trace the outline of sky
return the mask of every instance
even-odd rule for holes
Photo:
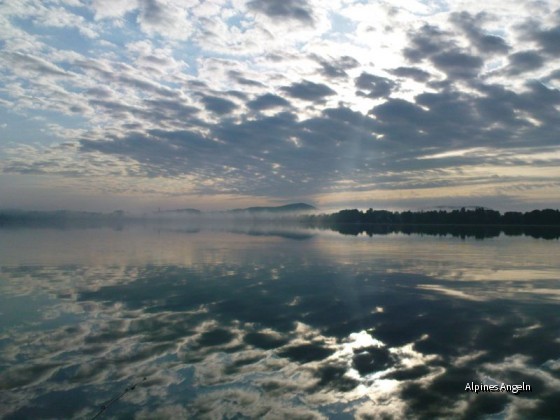
[[[446,0],[423,1],[289,0],[0,0],[0,208],[144,211],[188,207],[211,210],[304,201],[325,210],[347,208],[423,209],[435,206],[485,206],[501,210],[558,208],[560,193],[560,1]]]

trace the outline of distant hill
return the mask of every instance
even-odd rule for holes
[[[236,209],[225,211],[228,213],[239,213],[243,212],[254,213],[278,213],[301,212],[307,212],[317,210],[314,206],[308,204],[302,203],[287,204],[289,205],[266,207],[252,207],[241,209]]]

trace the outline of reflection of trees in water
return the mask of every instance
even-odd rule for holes
[[[455,225],[406,225],[384,224],[353,224],[337,223],[328,226],[330,229],[346,235],[354,235],[365,234],[369,236],[378,235],[384,235],[393,233],[416,234],[423,234],[437,236],[443,236],[450,235],[455,237],[483,239],[497,237],[501,234],[509,236],[520,236],[524,235],[539,239],[556,239],[560,238],[560,227],[530,226],[477,226]]]
[[[304,223],[312,226],[329,228],[343,234],[354,235],[364,233],[370,236],[374,234],[403,233],[407,234],[418,233],[432,235],[450,235],[460,237],[474,237],[478,239],[496,237],[503,233],[507,235],[523,235],[545,239],[556,239],[560,237],[560,211],[551,209],[535,210],[526,213],[516,212],[507,212],[503,214],[497,211],[480,207],[473,209],[460,208],[449,212],[441,210],[413,212],[409,211],[401,212],[392,212],[384,210],[369,210],[365,212],[357,210],[345,210],[329,215],[322,215],[308,216],[303,219]]]

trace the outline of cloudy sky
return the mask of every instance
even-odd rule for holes
[[[484,205],[502,210],[559,207],[560,185],[560,1],[436,0],[429,1],[283,0],[0,0],[0,206],[40,209],[146,210],[180,207],[215,209],[305,201],[326,209],[357,207],[418,209],[438,205]]]

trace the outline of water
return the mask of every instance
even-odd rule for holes
[[[275,229],[202,230],[159,226],[74,230],[0,230],[0,415],[5,418],[92,418],[101,412],[100,418],[422,418],[445,417],[463,418],[557,417],[560,395],[560,273],[558,240],[500,236],[488,239],[402,234],[347,236],[325,231],[282,231]],[[471,392],[465,389],[470,385],[527,384],[531,392]]]

